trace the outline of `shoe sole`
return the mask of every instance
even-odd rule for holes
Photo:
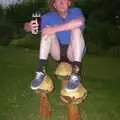
[[[74,89],[71,89],[65,88],[65,91],[68,92],[76,92],[77,91],[79,87],[78,87]]]
[[[33,90],[38,90],[40,87],[41,86],[33,87],[32,84],[30,88]]]

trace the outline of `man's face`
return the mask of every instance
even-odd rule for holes
[[[70,4],[70,0],[55,0],[54,5],[55,9],[60,13],[64,13],[68,11],[68,8]]]

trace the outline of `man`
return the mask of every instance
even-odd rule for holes
[[[85,46],[84,40],[82,35],[82,31],[83,31],[85,25],[84,24],[85,22],[84,17],[81,11],[81,9],[73,7],[70,6],[73,4],[73,0],[49,0],[49,4],[51,12],[49,12],[41,17],[41,22],[40,24],[42,33],[41,37],[40,52],[39,61],[39,65],[38,70],[37,70],[35,79],[33,80],[31,84],[31,88],[34,90],[38,89],[43,80],[44,77],[46,72],[45,71],[45,65],[48,58],[49,52],[53,58],[58,61],[61,60],[59,61],[71,62],[73,69],[73,71],[69,79],[68,86],[67,84],[66,90],[74,90],[79,86],[80,82],[80,77],[78,73],[80,72],[80,64],[82,60],[84,50]],[[36,20],[31,20],[30,22],[25,24],[25,30],[28,31],[32,32],[38,30],[39,25]]]

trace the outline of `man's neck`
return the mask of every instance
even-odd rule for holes
[[[68,13],[69,12],[64,12],[66,13],[59,13],[60,16],[64,19],[67,17]]]

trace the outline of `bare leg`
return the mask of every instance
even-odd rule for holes
[[[37,72],[36,70],[36,75],[34,80],[32,80],[31,87],[33,90],[36,90],[40,88],[40,85],[44,79],[45,74],[46,72],[45,68],[48,56],[50,51],[52,38],[53,37],[45,35],[43,36],[42,34],[41,40],[40,47],[39,62]]]
[[[46,74],[46,71],[45,67],[46,69],[46,64],[48,57],[48,56],[51,52],[51,55],[57,60],[61,59],[60,58],[60,53],[59,44],[57,40],[55,35],[48,35],[50,36],[46,35],[42,35],[41,40],[40,47],[39,62],[38,68],[36,74],[35,78],[36,79],[32,80],[31,87],[33,90],[36,90],[40,88],[40,85],[44,79],[44,78]]]
[[[82,61],[83,53],[85,45],[84,39],[82,34],[79,28],[75,28],[77,29],[73,29],[71,33],[71,42],[68,49],[68,57],[70,60],[71,61],[76,61],[81,62]]]
[[[41,37],[40,50],[39,60],[40,59],[47,59],[50,51],[52,39],[51,40],[51,36],[49,36],[45,35]]]
[[[56,60],[59,60],[60,58],[60,48],[59,43],[55,35],[50,35],[52,36],[42,36],[40,47],[40,54],[39,59],[47,59],[49,54],[50,53],[52,57]]]
[[[79,28],[76,28],[72,30],[71,33],[71,42],[68,48],[67,54],[69,59],[70,59],[71,62],[72,60],[72,66],[73,70],[71,75],[69,79],[68,85],[66,90],[75,90],[77,89],[74,89],[78,87],[80,82],[80,78],[79,73],[81,74],[81,65],[83,54],[84,49],[85,45],[83,37],[81,32]]]
[[[59,42],[56,37],[55,34],[52,39],[53,39],[51,45],[50,53],[53,58],[54,59],[58,61],[59,59],[60,61],[60,47]]]

